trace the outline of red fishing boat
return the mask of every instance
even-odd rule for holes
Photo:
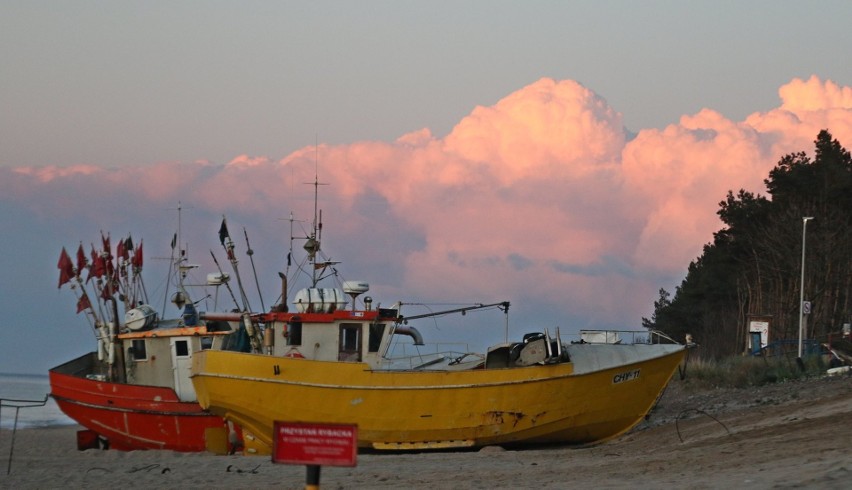
[[[193,395],[190,401],[181,400],[174,388],[168,387],[139,385],[101,380],[96,373],[100,370],[96,353],[89,353],[50,370],[51,395],[64,413],[87,429],[80,434],[81,450],[92,446],[92,437],[85,437],[87,432],[96,435],[104,447],[120,450],[165,449],[188,452],[208,449],[208,439],[213,450],[217,440],[224,445],[227,427],[222,418],[201,409]]]
[[[77,313],[84,313],[89,320],[97,340],[97,351],[88,353],[49,370],[51,394],[62,411],[86,429],[78,432],[78,448],[98,447],[122,450],[163,449],[187,452],[208,450],[219,453],[232,452],[240,445],[240,432],[237,428],[200,407],[189,377],[193,354],[207,349],[250,351],[251,345],[239,307],[230,313],[208,313],[197,311],[197,305],[212,296],[206,293],[201,301],[193,302],[184,281],[190,271],[198,266],[188,264],[177,233],[172,242],[172,265],[169,274],[174,291],[170,299],[180,312],[176,318],[166,320],[149,304],[141,275],[143,263],[141,243],[135,248],[130,238],[120,240],[113,255],[109,237],[102,237],[103,247],[99,252],[92,248],[90,261],[80,245],[75,264],[63,247],[58,265],[60,272],[59,288],[69,283],[77,298]],[[227,286],[229,276],[219,269],[219,273],[209,274],[204,288]],[[223,236],[223,244],[236,271],[232,240]]]

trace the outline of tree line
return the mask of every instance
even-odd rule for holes
[[[701,344],[703,355],[718,358],[744,352],[748,343],[748,319],[758,316],[770,318],[770,340],[798,339],[800,303],[800,292],[804,291],[804,300],[811,302],[811,312],[807,319],[806,338],[823,340],[831,333],[840,331],[843,324],[852,321],[852,167],[851,155],[826,129],[817,135],[813,160],[802,151],[783,156],[764,181],[769,198],[741,189],[735,195],[731,190],[720,204],[717,213],[724,225],[703,248],[702,255],[690,263],[686,276],[672,294],[661,288],[651,319],[642,318],[643,327],[659,330],[679,339],[690,333]],[[804,290],[801,284],[803,233],[805,237]],[[804,228],[804,217],[813,217]]]

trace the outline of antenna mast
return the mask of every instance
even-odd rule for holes
[[[315,156],[315,180],[306,184],[314,186],[314,214],[311,233],[303,248],[307,251],[310,264],[311,263],[312,287],[316,287],[318,280],[317,276],[316,255],[320,250],[321,246],[320,242],[322,229],[321,212],[318,208],[318,186],[329,184],[319,183],[318,178],[318,156]],[[314,150],[318,153],[318,148]]]

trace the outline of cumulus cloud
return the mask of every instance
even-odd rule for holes
[[[62,217],[109,223],[117,209],[131,215],[147,208],[163,209],[179,201],[203,211],[211,222],[226,212],[258,229],[260,247],[279,261],[286,245],[286,216],[293,209],[303,221],[312,219],[313,188],[304,184],[320,179],[320,202],[325,212],[326,251],[344,262],[343,270],[374,285],[376,297],[385,296],[385,303],[401,299],[454,300],[514,300],[525,318],[541,326],[584,327],[636,326],[650,311],[658,289],[681,280],[688,264],[721,225],[715,214],[728,189],[763,192],[763,179],[784,153],[811,150],[818,131],[826,128],[847,147],[852,144],[852,89],[815,78],[793,80],[779,89],[780,106],[735,122],[709,107],[681,117],[678,123],[661,129],[641,129],[630,139],[619,114],[602,96],[574,81],[544,78],[522,88],[489,107],[476,107],[444,138],[436,138],[427,128],[408,133],[391,142],[365,141],[344,145],[311,145],[282,158],[242,155],[225,164],[160,162],[143,168],[0,168],[0,205],[26,209],[63,209]],[[47,231],[58,250],[69,238]],[[44,219],[44,230],[51,230],[49,217]]]
[[[841,109],[852,109],[852,87],[841,87],[829,80],[823,82],[815,75],[807,80],[795,79],[779,89],[779,95],[782,100],[781,109],[795,113]]]
[[[546,77],[506,97],[492,107],[477,107],[457,125],[446,139],[445,147],[448,152],[457,154],[466,161],[483,163],[505,185],[541,172],[567,177],[579,177],[595,169],[598,164],[612,163],[617,160],[625,139],[621,115],[612,109],[603,98],[573,80],[558,82]]]

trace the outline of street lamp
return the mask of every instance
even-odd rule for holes
[[[803,328],[804,306],[804,291],[805,269],[805,255],[806,233],[807,221],[814,219],[813,217],[803,217],[802,252],[801,277],[800,294],[799,334],[798,343],[798,358],[801,359],[803,354]]]

